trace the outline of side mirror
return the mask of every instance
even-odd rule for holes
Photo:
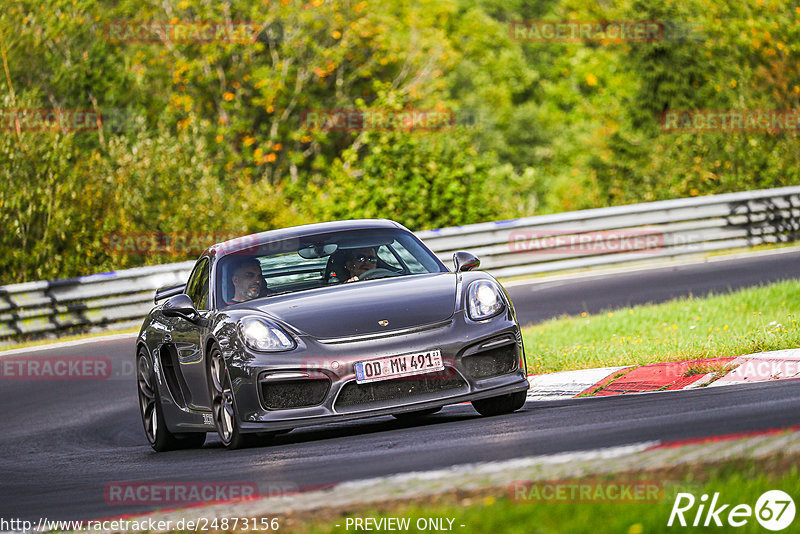
[[[189,296],[182,292],[181,294],[175,295],[166,300],[163,305],[161,310],[164,315],[168,317],[181,317],[191,322],[195,322],[200,316]]]
[[[456,272],[468,271],[475,269],[480,266],[480,260],[471,253],[463,251],[459,251],[454,254],[453,259]]]

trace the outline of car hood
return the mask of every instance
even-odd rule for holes
[[[406,276],[364,281],[268,298],[259,303],[258,309],[312,336],[319,338],[337,338],[364,335],[401,329],[443,321],[453,316],[455,306],[456,276],[451,273],[438,273],[434,274]],[[378,322],[389,321],[384,327]]]

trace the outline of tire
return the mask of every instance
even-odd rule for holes
[[[392,414],[396,419],[404,421],[411,420],[430,415],[434,414],[440,411],[443,407],[436,407],[422,410],[407,412]]]
[[[513,412],[523,407],[526,401],[527,391],[520,392],[484,399],[472,401],[471,402],[476,411],[483,416],[491,416],[504,414]]]
[[[140,413],[146,437],[151,447],[158,452],[201,447],[206,440],[206,432],[178,433],[172,433],[167,428],[159,396],[155,373],[150,357],[144,349],[140,349],[137,356],[137,381]]]
[[[236,410],[231,380],[222,353],[217,345],[213,345],[209,354],[209,386],[212,403],[212,411],[214,423],[221,441],[226,448],[232,450],[255,445],[259,440],[257,434],[243,434],[240,429],[238,414]]]

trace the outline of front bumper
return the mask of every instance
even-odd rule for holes
[[[510,312],[483,322],[470,321],[462,311],[445,322],[400,333],[387,332],[384,337],[368,336],[343,340],[320,340],[307,336],[299,336],[297,349],[286,353],[262,354],[241,348],[229,355],[229,366],[242,432],[278,430],[420,410],[528,390],[524,352],[518,325]],[[441,350],[445,371],[359,385],[355,383],[354,362],[429,350]],[[291,395],[292,385],[309,386],[303,394]],[[279,384],[278,395],[270,393],[274,384]],[[293,406],[309,402],[313,405]]]

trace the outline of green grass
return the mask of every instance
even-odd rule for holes
[[[720,493],[717,505],[730,504],[720,516],[724,527],[708,527],[717,532],[766,532],[752,515],[745,526],[733,529],[726,522],[728,513],[734,505],[746,504],[754,508],[759,496],[767,490],[779,489],[795,497],[800,494],[800,477],[795,463],[797,458],[777,457],[759,461],[743,460],[708,466],[693,466],[630,474],[621,474],[582,480],[591,483],[630,483],[638,481],[661,482],[663,491],[656,500],[631,502],[559,501],[513,500],[514,492],[507,488],[497,488],[475,492],[457,492],[442,496],[418,499],[414,501],[340,510],[317,510],[310,514],[281,518],[281,531],[303,534],[315,534],[355,532],[353,527],[345,528],[347,518],[383,518],[392,517],[409,518],[412,528],[403,532],[420,532],[414,526],[418,518],[452,518],[454,532],[468,534],[509,533],[529,534],[566,533],[627,533],[694,532],[707,529],[691,527],[702,494]],[[687,527],[666,527],[676,496],[680,492],[691,492],[696,498],[695,506],[683,515],[688,521]],[[796,517],[792,525],[796,526],[800,520]],[[582,481],[561,481],[568,484]],[[785,532],[793,531],[791,525]]]
[[[713,363],[701,363],[703,362],[689,365],[683,375],[684,377],[688,377],[698,375],[702,375],[710,373],[715,373],[723,375],[735,368],[735,366],[730,363],[723,363],[719,362]]]
[[[598,314],[559,318],[523,329],[529,373],[543,373],[608,366],[631,365],[739,355],[765,351],[800,347],[800,328],[797,319],[800,314],[800,281],[792,280],[704,298],[685,298],[661,304],[611,310]]]

